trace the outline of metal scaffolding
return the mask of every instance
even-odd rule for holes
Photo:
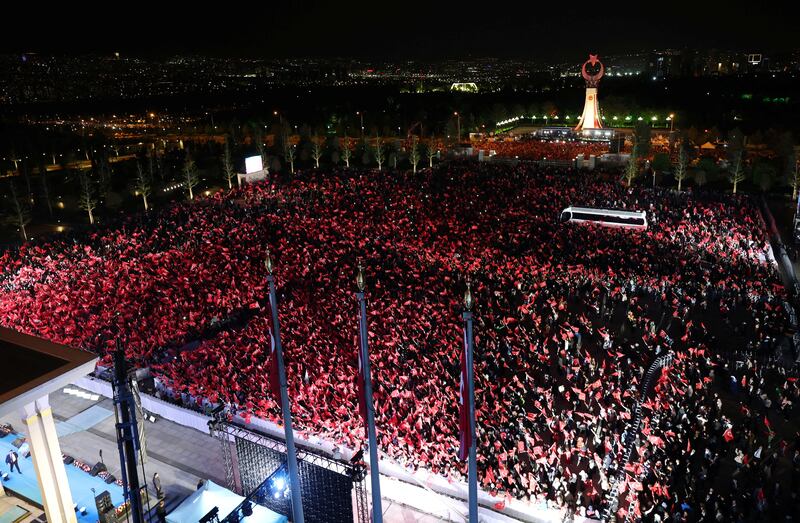
[[[272,479],[286,470],[286,445],[283,441],[229,422],[218,413],[209,424],[209,428],[220,442],[229,489],[245,496],[245,501],[229,515],[220,515],[220,521],[233,521],[254,503],[259,504],[291,518],[291,493],[276,496]],[[329,523],[345,522],[369,523],[370,508],[364,482],[367,472],[363,465],[344,461],[337,461],[314,450],[298,446],[297,454],[306,523],[322,522]],[[237,476],[240,482],[238,488],[236,484]]]

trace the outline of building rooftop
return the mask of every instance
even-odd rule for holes
[[[3,366],[6,370],[0,384],[0,415],[19,409],[24,405],[50,393],[93,371],[97,358],[94,354],[81,350],[50,342],[46,340],[0,327],[0,350]]]

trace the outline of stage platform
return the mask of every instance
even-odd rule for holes
[[[69,464],[65,468],[74,503],[79,507],[86,507],[87,511],[86,515],[77,514],[78,522],[93,523],[99,520],[95,504],[93,488],[98,495],[107,489],[115,506],[121,505],[124,501],[122,488],[114,483],[106,484],[100,477],[93,477],[76,466]],[[8,473],[8,480],[3,481],[3,485],[6,490],[38,506],[42,506],[42,498],[36,476],[32,459],[30,457],[24,458],[20,455],[19,465],[22,473],[15,472],[8,472],[7,465],[3,464],[3,474]],[[0,439],[0,454],[4,457],[12,450],[18,450],[11,443],[20,435],[12,433]]]

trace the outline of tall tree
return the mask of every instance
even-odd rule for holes
[[[93,213],[96,208],[97,202],[95,195],[95,189],[91,179],[87,170],[79,170],[78,178],[80,186],[79,199],[79,207],[87,212],[90,224],[94,224],[95,222]]]
[[[226,136],[223,152],[222,165],[224,178],[228,185],[229,189],[232,189],[232,183],[234,178],[237,178],[235,170],[232,162],[230,146],[229,140]]]
[[[137,161],[136,165],[137,171],[137,177],[135,183],[135,191],[137,195],[142,197],[144,208],[146,212],[149,209],[148,198],[151,194],[152,190],[152,180],[147,172],[142,167],[141,163]]]
[[[412,168],[413,173],[417,173],[417,166],[420,160],[419,148],[418,144],[418,140],[415,135],[412,139],[412,143],[409,154],[409,158]]]
[[[288,122],[284,122],[281,134],[282,147],[285,161],[290,165],[290,173],[294,174],[294,164],[297,153],[296,148],[291,139],[290,132],[291,126]]]
[[[744,158],[746,143],[745,137],[742,131],[738,127],[733,129],[728,133],[727,140],[728,178],[732,185],[732,190],[734,194],[737,192],[738,184],[745,179],[746,175],[745,171]]]
[[[346,135],[341,142],[341,151],[340,155],[346,166],[348,169],[350,166],[350,159],[352,156],[352,146],[349,139]]]
[[[183,178],[184,184],[188,192],[188,196],[189,200],[193,200],[194,196],[193,190],[199,183],[199,178],[195,163],[189,154],[187,153],[184,161],[183,170]]]
[[[739,183],[745,180],[746,177],[743,158],[744,153],[740,150],[736,156],[733,159],[729,167],[729,174],[728,176],[729,180],[732,184],[732,190],[733,194],[737,194],[737,188]]]
[[[6,220],[18,228],[22,238],[27,241],[27,226],[31,220],[30,206],[28,205],[28,201],[21,197],[18,193],[14,182],[12,180],[9,184],[11,198],[10,205],[10,213]]]
[[[633,181],[639,174],[639,168],[637,155],[635,153],[630,156],[628,163],[625,168],[624,174],[624,178],[626,182],[626,187],[631,187]]]
[[[685,148],[682,144],[679,150],[678,157],[677,161],[674,166],[674,175],[675,179],[678,183],[677,189],[680,193],[683,180],[687,177],[688,171],[688,155]]]
[[[322,156],[323,146],[322,141],[318,135],[316,135],[311,139],[312,144],[312,148],[311,155],[315,162],[315,168],[319,168],[319,161]]]
[[[296,146],[292,144],[287,140],[284,146],[284,155],[286,162],[288,162],[290,166],[290,173],[294,175],[294,164],[296,156]]]
[[[382,167],[385,160],[385,152],[383,142],[380,136],[376,134],[375,144],[373,148],[373,154],[376,162],[377,162],[379,171],[382,170]]]
[[[437,152],[434,146],[433,138],[431,138],[426,147],[426,157],[429,164],[429,168],[433,168],[433,161],[436,156]]]

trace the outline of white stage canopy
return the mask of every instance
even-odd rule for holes
[[[212,482],[207,480],[204,485],[185,500],[172,512],[166,518],[167,523],[182,523],[197,522],[216,506],[219,510],[219,519],[224,518],[241,504],[245,498]],[[243,522],[256,523],[288,523],[288,518],[257,504],[252,504],[253,514],[239,520]]]

